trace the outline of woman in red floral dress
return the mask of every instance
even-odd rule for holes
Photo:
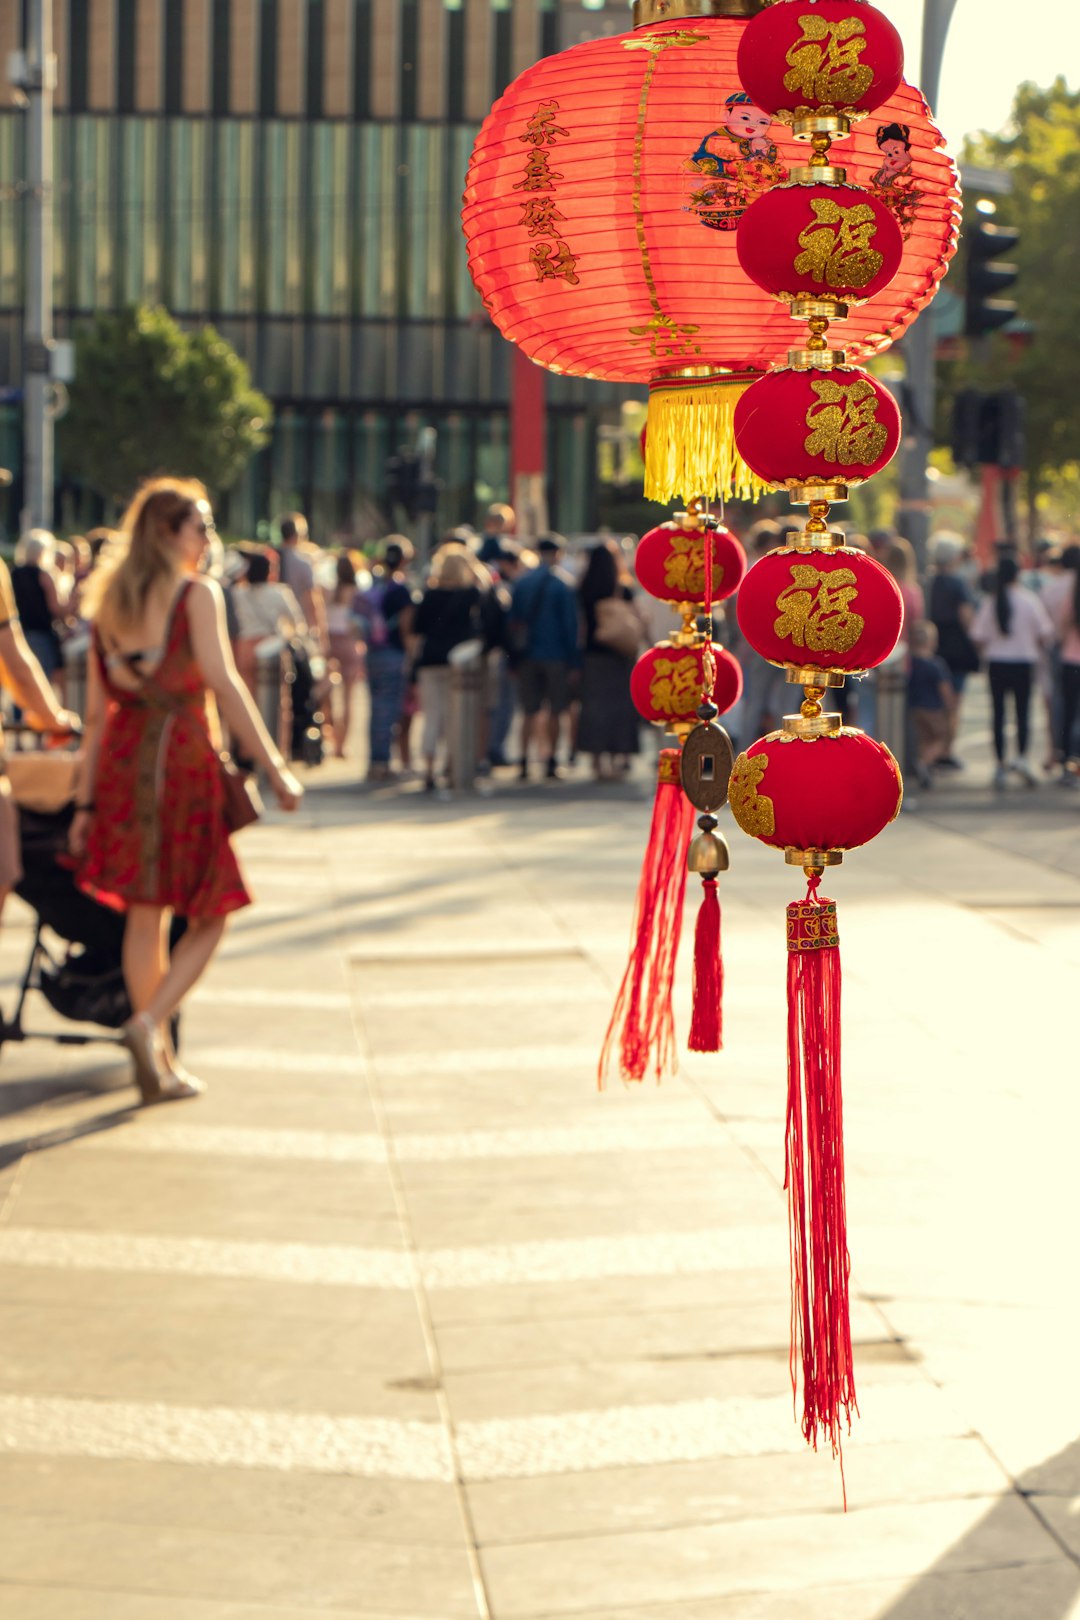
[[[295,810],[303,792],[268,735],[231,658],[220,589],[197,572],[213,523],[205,489],[197,481],[160,478],[143,485],[123,518],[121,550],[91,582],[94,655],[90,662],[84,754],[78,779],[70,848],[81,860],[78,883],[99,901],[127,912],[122,965],[134,1013],[123,1029],[144,1103],[195,1095],[204,1088],[177,1063],[168,1033],[171,1017],[208,965],[222,937],[228,914],[250,903],[226,827],[216,708],[244,753],[263,767],[281,808]],[[174,913],[185,917],[188,929],[169,955],[169,924]]]

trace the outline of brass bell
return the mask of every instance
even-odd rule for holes
[[[729,869],[730,861],[729,848],[723,836],[711,830],[706,830],[696,834],[689,847],[687,860],[689,872],[707,878],[714,878],[718,873]]]

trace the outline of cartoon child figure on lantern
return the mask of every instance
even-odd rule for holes
[[[882,164],[872,177],[870,184],[875,193],[893,212],[905,240],[910,236],[922,194],[916,187],[912,166],[912,153],[909,126],[897,123],[879,126],[876,132],[876,142],[882,157]]]
[[[731,94],[725,101],[726,122],[704,136],[689,162],[688,169],[694,176],[709,176],[709,184],[691,191],[689,206],[703,224],[712,229],[733,230],[750,203],[769,188],[787,178],[787,170],[778,161],[778,150],[770,135],[772,120],[744,91]]]

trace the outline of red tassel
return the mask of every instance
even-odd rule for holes
[[[827,1438],[835,1456],[841,1451],[841,1410],[850,1433],[851,1413],[857,1413],[849,1317],[849,1271],[844,1180],[840,1043],[841,976],[835,903],[817,895],[821,876],[811,875],[806,900],[787,906],[788,962],[788,1094],[785,1185],[788,1189],[792,1270],[791,1375],[796,1392],[800,1359],[803,1391],[802,1432],[816,1450],[819,1438]]]
[[[602,1089],[617,1055],[621,1078],[640,1082],[651,1068],[657,1080],[677,1069],[672,1002],[673,979],[681,931],[687,874],[686,849],[693,824],[694,810],[682,791],[679,774],[680,753],[678,749],[663,749],[659,755],[657,792],[636,902],[630,959],[621,984],[600,1058],[598,1080]]]
[[[721,950],[721,914],[716,877],[703,879],[703,896],[696,923],[693,989],[693,1007],[688,1049],[697,1052],[716,1052],[722,1050],[722,1015],[723,969]]]

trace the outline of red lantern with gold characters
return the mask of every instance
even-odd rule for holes
[[[729,785],[729,800],[734,818],[744,832],[775,848],[791,851],[800,864],[816,864],[824,851],[831,854],[856,848],[877,836],[898,814],[902,798],[902,781],[897,763],[886,746],[854,728],[842,728],[839,715],[821,716],[834,728],[806,736],[793,729],[773,733],[755,743],[736,760]]]
[[[638,713],[648,722],[662,725],[669,731],[694,725],[697,710],[708,687],[706,668],[707,646],[697,645],[681,646],[665,640],[639,656],[630,677],[630,694]],[[737,702],[742,693],[742,672],[737,660],[725,648],[713,643],[710,650],[715,669],[712,690],[712,700],[722,715]]]
[[[780,548],[762,557],[749,572],[738,596],[738,626],[753,649],[771,663],[793,669],[800,684],[813,684],[816,670],[853,674],[879,665],[895,649],[903,625],[903,598],[894,577],[875,560],[857,549],[840,546],[827,549]]]
[[[705,528],[688,528],[675,520],[653,528],[643,535],[635,550],[634,569],[641,587],[657,600],[678,604],[703,604],[705,591]],[[724,527],[711,530],[713,601],[730,597],[739,587],[746,573],[746,554],[739,541]]]
[[[650,594],[680,607],[683,628],[639,657],[631,676],[631,696],[640,714],[679,738],[679,750],[662,750],[652,822],[638,889],[630,954],[601,1053],[599,1076],[601,1086],[617,1058],[623,1079],[639,1081],[650,1067],[658,1078],[675,1068],[672,992],[688,870],[703,878],[703,898],[695,930],[693,1007],[688,1043],[692,1051],[718,1051],[722,1041],[722,970],[717,876],[728,866],[728,852],[713,812],[723,806],[733,756],[730,741],[714,720],[737,701],[742,689],[741,667],[729,652],[711,640],[714,601],[733,592],[745,574],[746,556],[738,542],[708,514],[706,501],[695,500],[690,511],[644,535],[635,560],[639,580]],[[694,809],[700,810],[698,835],[690,840]]]
[[[902,82],[904,61],[901,37],[887,17],[864,0],[776,0],[749,23],[739,44],[738,65],[743,85],[756,102],[792,122],[800,115],[843,113],[853,120],[862,117],[892,96]]]
[[[755,204],[752,219],[737,235],[737,250],[741,267],[755,284],[785,302],[828,299],[851,304],[873,297],[894,281],[904,255],[901,228],[887,205],[860,187],[811,183],[777,186]]]
[[[795,501],[846,498],[847,487],[864,482],[887,465],[899,446],[901,431],[900,413],[894,397],[874,376],[855,368],[837,367],[825,372],[779,370],[760,379],[741,399],[735,413],[735,432],[742,456],[767,484],[787,489]]]

